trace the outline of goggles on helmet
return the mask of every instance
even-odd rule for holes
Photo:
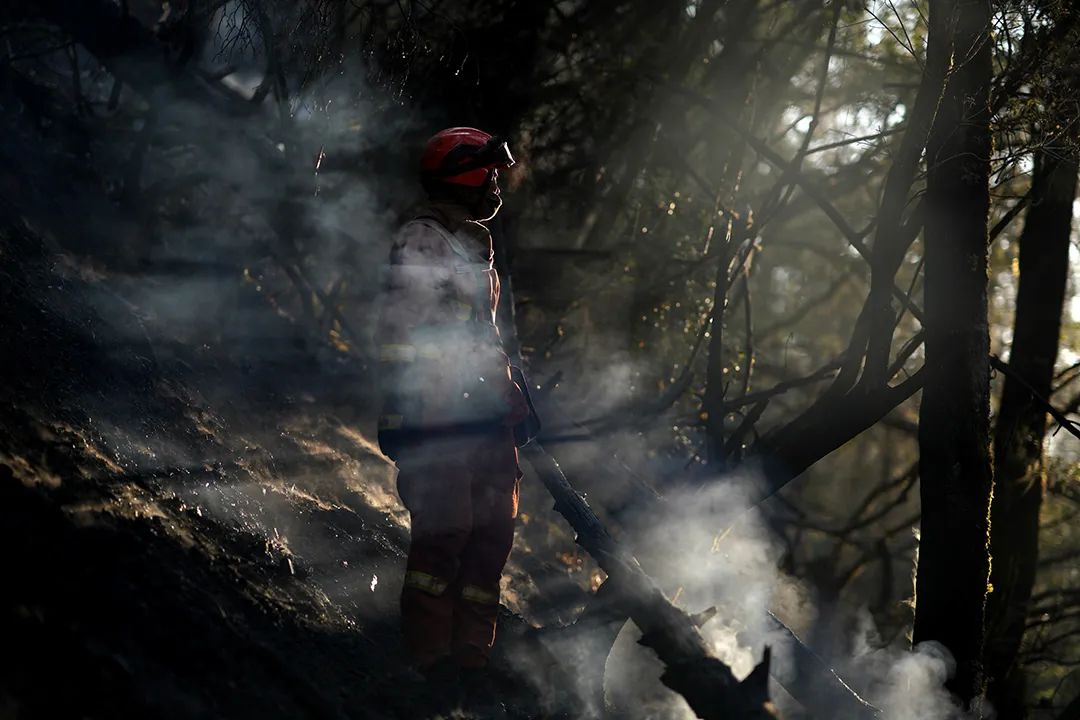
[[[515,162],[506,141],[499,137],[493,137],[482,146],[466,145],[460,145],[450,150],[443,160],[439,169],[427,173],[432,176],[442,178],[451,177],[482,168],[487,169],[513,166]]]

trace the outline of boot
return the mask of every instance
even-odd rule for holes
[[[419,715],[414,714],[410,717],[425,720],[446,717],[463,705],[464,693],[459,668],[449,657],[443,657],[431,665],[419,669],[423,680],[423,685],[416,694],[416,711]]]
[[[462,707],[466,717],[476,720],[506,720],[509,716],[504,702],[505,694],[496,675],[486,668],[468,668],[461,671],[461,683],[464,693],[464,700]]]

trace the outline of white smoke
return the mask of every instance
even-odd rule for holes
[[[632,539],[636,554],[673,602],[691,614],[715,607],[718,614],[701,628],[717,657],[730,666],[737,678],[744,678],[761,659],[765,645],[772,647],[772,675],[780,681],[772,683],[771,694],[784,717],[802,717],[807,710],[788,694],[785,685],[796,673],[793,638],[769,620],[770,611],[801,635],[807,635],[818,614],[803,583],[777,569],[781,546],[756,509],[748,507],[758,481],[749,471],[707,483],[702,489],[669,493],[669,515],[648,517],[624,537]],[[965,712],[944,686],[956,667],[949,651],[937,643],[923,643],[911,650],[902,642],[886,646],[878,636],[871,613],[863,607],[845,633],[847,656],[827,659],[852,689],[881,712],[882,720],[967,720],[976,716]],[[651,651],[637,644],[641,632],[629,622],[618,637],[606,667],[606,701],[618,713],[668,720],[689,720],[695,716],[681,697],[663,687],[658,679],[664,668]],[[992,717],[984,704],[982,718]],[[818,705],[812,714],[819,717],[822,709]]]
[[[866,608],[861,608],[856,615],[851,640],[851,658],[845,665],[844,674],[860,685],[867,699],[880,709],[885,720],[966,720],[977,716],[963,710],[943,685],[955,672],[955,662],[951,653],[940,643],[927,641],[908,649],[906,640],[900,643],[884,644],[878,633],[872,616]],[[984,702],[982,718],[990,718],[992,714]]]

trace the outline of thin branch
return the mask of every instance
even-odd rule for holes
[[[869,14],[878,22],[880,26],[888,32],[898,44],[906,50],[921,67],[922,63],[918,57],[913,46],[908,44],[911,41],[909,37],[907,43],[898,36],[893,29],[873,12],[868,5],[864,9]],[[904,31],[905,37],[907,36],[906,28]],[[903,28],[902,22],[900,27]]]
[[[888,376],[890,380],[901,370],[908,360],[923,343],[925,339],[925,331],[921,329],[909,339],[897,354],[897,356],[888,371]]]
[[[1016,381],[1028,391],[1032,398],[1038,402],[1058,423],[1060,427],[1066,430],[1075,437],[1080,438],[1080,427],[1068,419],[1063,413],[1058,410],[1046,399],[1034,390],[1030,383],[993,353],[990,357],[990,366]]]
[[[755,354],[753,320],[750,285],[750,268],[745,268],[743,275],[742,290],[744,309],[744,355],[743,362],[745,369],[743,380],[742,394],[745,396],[749,391],[752,375]]]
[[[790,165],[791,171],[785,171],[777,182],[773,203],[766,203],[763,207],[763,212],[766,216],[771,215],[789,202],[794,187],[791,183],[791,174],[800,171],[814,134],[818,126],[822,110],[822,103],[828,83],[828,72],[835,48],[837,29],[843,4],[838,2],[834,4],[833,14],[820,75],[817,86],[811,120],[795,158]]]
[[[874,134],[853,137],[838,141],[815,146],[807,150],[805,154],[809,155],[848,146],[854,144],[863,143],[874,140],[880,140],[903,131],[906,129],[906,124],[901,124]]]
[[[854,229],[839,210],[835,207],[820,184],[810,179],[801,171],[794,171],[793,178],[807,196],[811,198],[841,232],[845,239],[871,266],[873,262],[871,251],[862,240],[868,231],[861,232]],[[791,169],[791,164],[766,144],[756,137],[746,128],[730,116],[716,100],[692,90],[676,86],[675,91],[707,109],[741,136],[754,151],[772,165],[783,172]],[[921,322],[924,316],[921,309],[914,305],[907,296],[905,292],[894,284],[893,294]]]
[[[771,388],[747,394],[741,397],[727,400],[725,404],[729,409],[735,409],[767,400],[796,388],[828,380],[832,377],[840,365],[839,361],[832,361],[805,377],[780,382]]]

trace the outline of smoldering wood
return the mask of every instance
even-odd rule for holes
[[[524,448],[527,459],[555,500],[555,508],[574,529],[577,541],[609,576],[572,629],[555,629],[555,636],[571,633],[576,642],[585,643],[594,664],[607,656],[613,641],[628,617],[643,631],[642,644],[654,649],[670,670],[662,678],[664,683],[684,696],[701,718],[724,717],[705,713],[722,710],[727,702],[744,712],[763,712],[757,705],[745,705],[746,701],[760,701],[761,688],[744,688],[743,683],[764,682],[758,675],[768,674],[768,661],[763,661],[752,675],[736,686],[729,668],[718,668],[697,628],[713,617],[715,607],[693,617],[670,603],[629,550],[615,541],[583,497],[572,487],[555,459],[535,441]],[[844,717],[874,719],[881,714],[868,703],[776,616],[769,612],[767,620],[772,631],[787,637],[803,668],[811,672],[784,684],[785,689],[813,712],[828,713],[835,709]],[[602,693],[603,663],[587,674],[586,688]],[[689,672],[689,680],[672,679],[676,668],[679,674]],[[707,685],[716,683],[717,697],[711,697]],[[736,718],[762,716],[752,715],[731,715]]]
[[[596,559],[601,568],[611,576],[610,566],[627,564],[641,574],[647,587],[655,589],[655,584],[628,550],[617,544],[584,499],[570,484],[556,461],[535,441],[525,448],[525,453],[542,482],[556,500],[555,510],[564,516],[577,534],[577,542]],[[847,718],[879,718],[879,712],[864,700],[794,633],[770,612],[768,621],[773,631],[789,638],[802,668],[810,672],[783,687],[810,710],[827,716],[836,708],[841,708]],[[635,619],[624,606],[622,621],[611,619],[610,614],[605,614],[606,622],[599,630],[590,624],[570,629],[551,629],[552,634],[561,636],[571,633],[577,641],[588,644],[593,662],[599,662],[597,653],[608,643],[599,657],[605,657],[618,631],[627,618]],[[751,492],[752,502],[759,502],[772,495],[800,473],[792,473],[795,466],[784,461],[784,456],[775,456],[767,463],[760,457],[750,459],[740,466],[759,469],[765,479]],[[838,446],[850,438],[844,434],[867,420],[861,412],[856,412],[854,426],[843,417],[831,416],[828,424],[819,417],[801,432],[811,434],[811,441],[803,450],[827,448],[817,442],[821,437]],[[885,415],[920,386],[921,374],[916,372],[906,383],[891,389],[884,399],[869,400],[863,411]],[[631,483],[628,504],[641,511],[642,507],[657,510],[668,501],[654,492]],[[607,596],[596,596],[588,606],[586,615],[598,612],[596,605],[607,607],[617,603],[612,597],[619,597],[617,591]],[[590,673],[586,686],[602,689],[603,665]],[[544,392],[546,402],[542,412],[546,417],[562,415],[556,404]],[[577,440],[592,441],[597,439],[582,423],[570,422],[580,433]],[[791,432],[794,446],[799,447],[799,433]],[[810,460],[805,455],[801,461],[810,464],[820,458]],[[671,605],[660,595],[661,604]]]
[[[768,653],[751,674],[741,682],[736,679],[730,668],[714,656],[691,617],[671,604],[633,556],[609,534],[585,500],[568,482],[557,462],[535,440],[525,448],[527,458],[555,501],[555,510],[563,515],[577,534],[576,540],[609,576],[605,584],[611,583],[616,605],[643,631],[642,644],[653,649],[667,668],[661,678],[663,683],[683,696],[697,715],[705,720],[726,720],[777,717],[768,698]]]

